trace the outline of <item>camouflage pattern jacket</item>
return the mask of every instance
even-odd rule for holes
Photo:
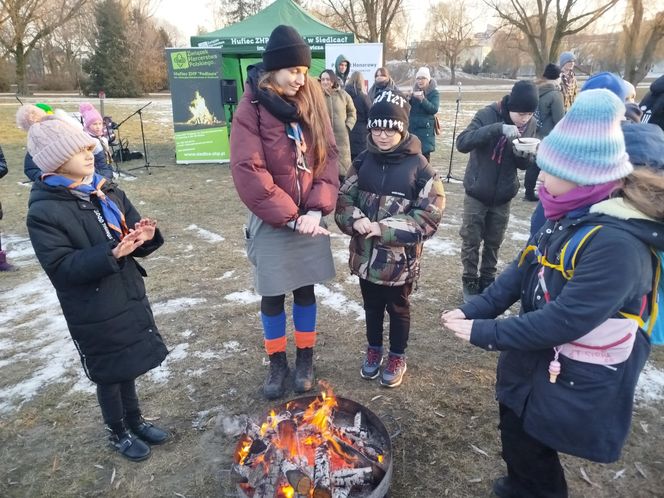
[[[368,148],[355,159],[340,190],[335,213],[335,221],[341,230],[352,237],[349,249],[349,265],[352,273],[375,284],[390,286],[399,286],[418,279],[423,242],[435,234],[445,206],[445,197],[443,184],[421,153],[421,143],[415,135],[408,135],[395,149],[388,152],[382,152],[368,138]],[[354,222],[363,217],[379,222],[382,236],[367,238],[353,229]]]

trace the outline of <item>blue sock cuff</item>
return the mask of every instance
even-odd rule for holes
[[[299,332],[312,332],[316,330],[316,319],[317,307],[316,303],[304,306],[294,303],[292,311],[295,330]]]
[[[269,340],[273,339],[277,339],[286,335],[286,315],[284,310],[279,314],[272,317],[261,312],[261,317],[264,333],[264,338]]]

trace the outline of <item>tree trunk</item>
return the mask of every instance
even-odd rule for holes
[[[24,52],[24,48],[23,43],[19,42],[16,47],[15,58],[16,68],[15,72],[16,76],[17,90],[17,94],[23,96],[29,95],[29,90],[28,85],[26,79],[26,55]]]
[[[451,74],[450,81],[450,85],[455,85],[456,83],[456,77],[455,64],[450,64],[450,70]]]

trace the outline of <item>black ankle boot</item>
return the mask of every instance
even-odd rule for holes
[[[537,194],[536,194],[534,190],[526,190],[524,197],[525,200],[531,202],[538,202],[539,198]]]
[[[464,303],[468,303],[472,297],[479,293],[479,279],[476,277],[462,277],[463,295],[463,299]]]
[[[297,348],[296,357],[296,363],[294,385],[295,392],[300,393],[306,392],[312,389],[314,380],[313,357],[313,348]]]
[[[495,281],[495,277],[480,277],[479,280],[479,293],[481,293],[486,289]]]
[[[265,397],[269,399],[275,399],[283,396],[285,389],[285,382],[289,372],[286,354],[285,352],[280,352],[269,355],[270,363],[269,372],[263,387]]]
[[[126,430],[119,434],[115,433],[107,428],[111,434],[108,439],[110,447],[112,448],[129,460],[135,462],[142,461],[150,457],[151,451],[150,447],[148,445]]]
[[[127,423],[132,433],[141,440],[152,445],[159,445],[165,443],[170,438],[170,434],[166,431],[144,420],[142,416],[135,420],[128,420]]]

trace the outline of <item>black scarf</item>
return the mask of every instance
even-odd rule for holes
[[[254,94],[256,100],[270,112],[274,117],[285,123],[298,122],[302,119],[296,104],[289,102],[273,91],[265,89],[259,88],[258,83],[259,79],[264,74],[263,63],[248,66],[248,82]]]

